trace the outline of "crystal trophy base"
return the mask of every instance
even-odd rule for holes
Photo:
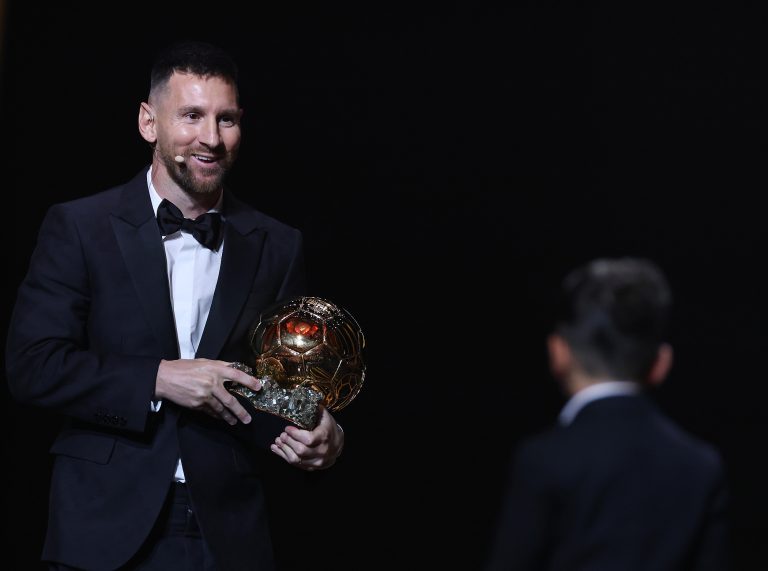
[[[244,397],[255,409],[272,414],[285,419],[304,429],[312,430],[318,423],[318,408],[323,398],[323,394],[309,387],[299,385],[291,388],[282,386],[269,377],[259,379],[263,385],[260,391],[254,391],[247,387],[238,383],[230,382],[225,383],[227,390],[234,394]],[[235,362],[230,365],[235,368],[253,376],[253,369],[247,365]]]

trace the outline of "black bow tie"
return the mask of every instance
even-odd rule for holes
[[[215,250],[220,243],[222,227],[221,215],[217,213],[206,213],[198,216],[195,220],[184,218],[179,208],[164,198],[157,209],[157,221],[162,235],[169,235],[181,230],[188,232],[201,244],[208,249]]]

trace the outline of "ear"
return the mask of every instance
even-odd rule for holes
[[[155,121],[155,114],[149,103],[142,102],[140,106],[138,121],[138,125],[141,136],[148,142],[152,144],[156,142],[157,139]]]
[[[552,375],[557,379],[564,379],[571,369],[573,359],[571,350],[568,344],[563,337],[556,333],[552,333],[547,338],[547,346],[549,358],[549,364]]]
[[[668,374],[673,362],[673,351],[671,345],[664,343],[659,348],[654,362],[648,374],[647,383],[650,386],[658,386],[664,381]]]

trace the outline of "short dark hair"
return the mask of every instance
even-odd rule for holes
[[[556,330],[567,341],[580,365],[589,376],[644,382],[657,356],[658,349],[666,338],[672,299],[670,287],[662,270],[648,259],[628,258],[596,259],[570,272],[562,282],[562,297]]]
[[[162,50],[156,57],[151,70],[150,89],[151,94],[162,88],[175,72],[192,74],[202,77],[219,77],[231,82],[237,89],[239,71],[235,62],[229,54],[221,48],[206,42],[198,41],[182,41],[171,45]]]

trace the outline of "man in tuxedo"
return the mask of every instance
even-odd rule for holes
[[[667,571],[700,570],[722,571],[728,567],[727,493],[721,456],[712,446],[689,435],[658,410],[643,391],[664,381],[672,362],[672,347],[664,340],[672,296],[664,275],[656,265],[642,258],[597,259],[571,272],[562,283],[563,300],[556,328],[547,341],[551,370],[569,399],[562,410],[556,428],[521,442],[512,461],[494,540],[487,563],[487,570],[630,571]]]
[[[244,570],[268,570],[274,567],[260,471],[270,452],[296,468],[311,471],[330,467],[342,451],[344,433],[325,408],[315,430],[301,430],[265,413],[252,413],[225,388],[225,382],[238,383],[258,392],[260,381],[229,365],[246,359],[248,329],[268,305],[306,293],[301,233],[239,201],[223,183],[237,155],[241,136],[241,118],[236,65],[227,53],[209,44],[188,41],[163,51],[152,66],[149,98],[139,106],[139,133],[153,147],[152,163],[128,182],[98,194],[51,207],[44,220],[26,277],[20,287],[9,330],[6,357],[8,381],[14,398],[60,414],[66,420],[50,451],[55,455],[51,485],[48,529],[43,554],[51,569]]]

